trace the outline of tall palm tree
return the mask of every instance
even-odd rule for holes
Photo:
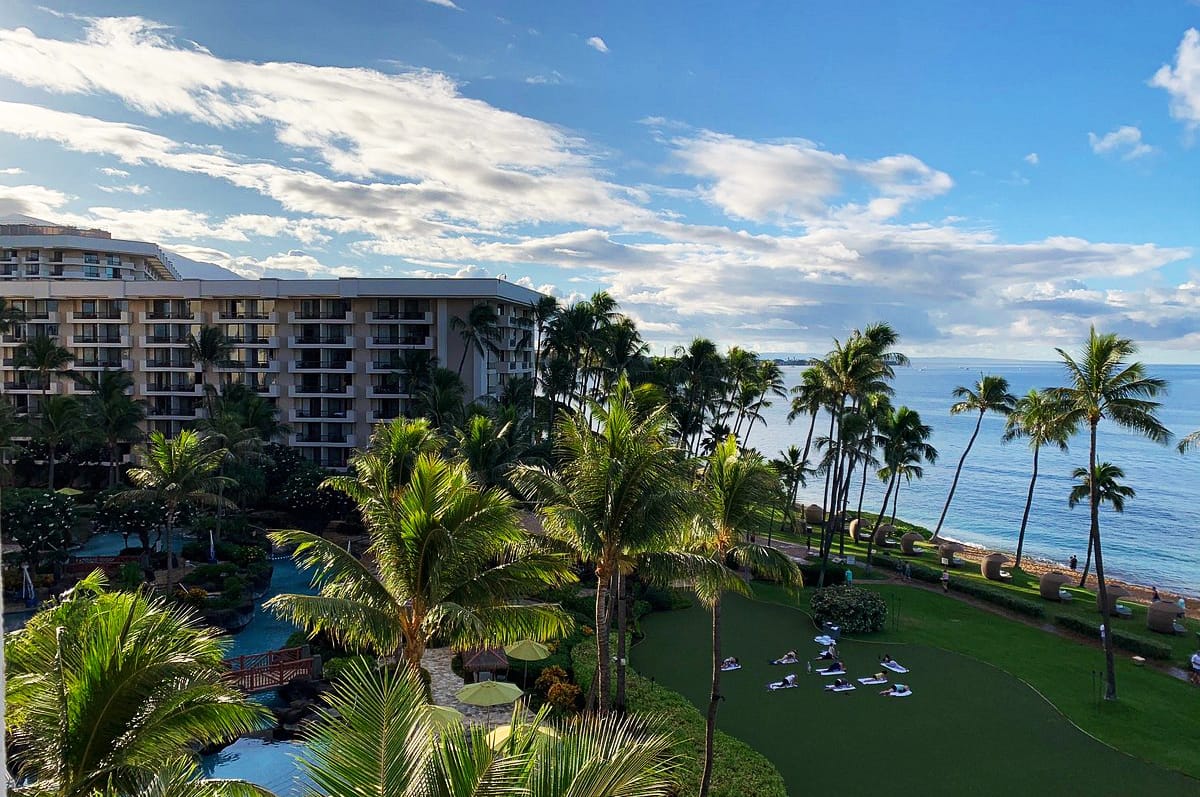
[[[785,499],[783,513],[786,524],[789,530],[793,530],[795,525],[794,515],[795,505],[799,488],[805,485],[808,471],[802,452],[798,446],[792,445],[785,449],[780,451],[778,458],[774,459],[770,463],[775,470],[781,482]],[[768,545],[770,545],[771,537],[769,532],[768,537]]]
[[[109,470],[109,488],[117,485],[121,444],[140,441],[142,435],[140,424],[145,420],[145,404],[128,396],[128,392],[133,386],[132,376],[127,372],[115,369],[105,369],[94,375],[79,378],[79,388],[90,393],[83,400],[89,435],[99,441],[108,450]]]
[[[705,419],[713,410],[723,388],[724,364],[715,344],[710,339],[696,338],[686,347],[676,347],[674,354],[677,359],[675,379],[681,384],[683,391],[683,400],[678,420],[678,434],[680,442],[689,452],[698,451],[703,435]]]
[[[493,749],[482,733],[468,734],[462,725],[441,728],[433,724],[421,681],[409,669],[377,670],[361,662],[350,666],[326,696],[330,707],[316,719],[301,765],[320,794],[338,797],[405,795],[412,797],[445,797],[475,795],[482,797],[617,797],[623,795],[666,797],[677,792],[675,773],[680,763],[673,736],[643,718],[583,718],[557,723],[547,722],[544,711],[530,720],[515,712],[509,740]]]
[[[1104,623],[1110,627],[1107,586],[1104,573],[1100,531],[1097,453],[1097,431],[1100,421],[1106,418],[1153,441],[1166,444],[1171,435],[1156,416],[1160,403],[1152,400],[1166,390],[1166,381],[1147,376],[1142,362],[1128,362],[1137,352],[1135,343],[1112,333],[1098,334],[1093,326],[1086,341],[1077,355],[1073,356],[1057,348],[1066,368],[1068,385],[1055,391],[1056,397],[1066,405],[1065,420],[1070,423],[1087,424],[1089,431],[1090,512],[1090,541],[1094,551],[1099,595]],[[1104,642],[1106,673],[1106,699],[1113,700],[1117,697],[1112,634],[1107,633]]]
[[[58,450],[63,446],[76,441],[85,434],[86,426],[84,414],[79,400],[72,396],[55,396],[48,398],[42,409],[42,414],[29,426],[34,439],[47,447],[47,489],[53,491],[55,487],[55,468]]]
[[[1075,427],[1065,421],[1062,407],[1051,392],[1033,389],[1017,400],[1007,420],[1003,441],[1007,442],[1016,439],[1026,438],[1033,453],[1032,472],[1018,537],[1014,566],[1020,568],[1024,540],[1038,473],[1040,448],[1047,445],[1054,445],[1064,452],[1068,451],[1068,441],[1076,432]]]
[[[1006,417],[1010,414],[1016,402],[1016,398],[1009,391],[1009,384],[1006,378],[995,375],[982,375],[973,387],[959,386],[955,388],[952,395],[960,400],[951,406],[951,415],[978,412],[978,417],[974,430],[960,458],[947,498],[931,539],[937,541],[950,506],[966,459],[978,435],[984,417],[989,411]]]
[[[918,412],[902,405],[879,418],[876,434],[876,441],[882,452],[884,467],[877,472],[878,477],[887,483],[882,506],[878,516],[878,523],[882,523],[890,496],[894,500],[893,490],[898,493],[900,475],[909,480],[922,477],[923,471],[920,462],[935,464],[939,453],[928,441],[933,432],[932,427],[923,423]],[[874,540],[874,534],[868,542],[868,567],[871,563]]]
[[[591,402],[586,411],[562,415],[557,426],[554,455],[556,469],[526,465],[517,468],[512,475],[514,483],[527,496],[537,501],[545,534],[569,547],[581,560],[593,566],[597,581],[594,612],[596,633],[598,706],[601,713],[608,712],[611,664],[609,632],[611,625],[610,594],[624,552],[648,549],[656,537],[683,520],[689,503],[684,452],[671,441],[673,429],[665,406],[643,411],[626,377],[620,377],[606,403]]]
[[[230,506],[231,502],[219,496],[223,488],[232,482],[218,473],[226,455],[225,450],[197,432],[185,429],[172,439],[157,431],[151,433],[148,445],[135,450],[134,459],[141,464],[129,470],[127,475],[134,488],[120,494],[119,500],[130,502],[158,500],[165,509],[166,544],[167,548],[166,589],[169,595],[173,588],[174,527],[179,511],[186,506]]]
[[[215,414],[199,422],[198,427],[208,442],[222,453],[220,465],[217,470],[217,475],[224,477],[228,468],[241,464],[260,463],[266,459],[263,453],[265,442],[257,426],[248,424],[242,414],[226,402],[218,401],[215,405]],[[232,479],[221,478],[217,486],[216,519],[216,537],[220,538],[223,528],[224,511],[227,503],[224,496],[226,486],[235,486]]]
[[[755,385],[758,391],[756,400],[751,404],[755,410],[754,414],[748,415],[750,422],[747,427],[744,439],[748,441],[756,422],[761,421],[765,426],[767,422],[760,411],[772,406],[773,402],[768,397],[786,398],[788,394],[782,370],[778,363],[773,360],[764,360],[759,363],[757,373],[755,377]]]
[[[770,526],[767,507],[772,506],[777,490],[777,477],[759,455],[739,452],[736,436],[730,435],[718,445],[706,462],[699,487],[701,505],[689,531],[688,549],[704,553],[711,565],[695,577],[697,596],[710,608],[712,619],[712,668],[710,697],[706,718],[705,757],[699,795],[706,797],[711,784],[715,727],[719,703],[722,656],[721,643],[721,606],[723,592],[750,593],[745,581],[726,564],[731,560],[740,567],[751,568],[765,578],[782,582],[787,586],[800,585],[801,579],[797,565],[786,555],[774,548],[752,542],[757,532]]]
[[[1098,463],[1096,470],[1097,494],[1099,504],[1109,503],[1117,513],[1123,513],[1125,499],[1136,497],[1134,488],[1122,485],[1120,481],[1125,475],[1122,469],[1108,462]],[[1072,476],[1080,482],[1069,492],[1068,505],[1072,509],[1090,496],[1091,478],[1087,468],[1080,467],[1073,470]],[[1080,588],[1085,585],[1090,568],[1093,551],[1093,541],[1089,539],[1084,566],[1079,584]]]
[[[488,353],[499,354],[497,342],[501,335],[495,308],[488,303],[474,305],[468,313],[466,318],[455,316],[450,319],[450,328],[460,334],[463,345],[463,354],[456,374],[461,378],[466,359],[473,350],[485,359]]]
[[[57,341],[45,335],[37,335],[17,349],[14,359],[14,366],[19,369],[36,371],[39,376],[39,382],[42,392],[42,404],[44,405],[49,393],[51,382],[51,375],[67,372],[75,356],[67,349],[59,345]]]
[[[513,422],[499,422],[485,415],[473,415],[461,429],[455,431],[454,449],[467,465],[476,483],[485,488],[498,487],[508,490],[511,486],[508,477],[509,472],[521,461],[529,448],[528,444],[516,437]]]
[[[557,605],[521,602],[525,596],[575,580],[565,558],[546,552],[519,525],[512,500],[499,490],[482,490],[472,483],[466,464],[423,453],[414,462],[408,483],[359,503],[370,540],[368,551],[375,567],[366,566],[341,547],[303,531],[280,531],[270,535],[277,545],[295,546],[294,559],[302,569],[311,570],[318,595],[280,594],[264,606],[312,633],[324,632],[340,643],[368,648],[380,655],[400,654],[404,663],[416,670],[429,641],[436,636],[459,648],[512,642],[528,638],[549,640],[570,631],[570,619]]]
[[[205,394],[206,407],[211,417],[218,387],[210,380],[210,374],[213,369],[229,362],[234,350],[233,346],[220,327],[204,325],[200,328],[198,336],[192,333],[188,335],[188,344],[192,360],[201,365]]]
[[[417,414],[429,418],[437,428],[447,430],[455,424],[463,413],[464,398],[466,391],[465,385],[457,373],[446,368],[434,367],[430,375],[430,380],[425,389],[418,392],[414,398],[413,406]]]
[[[15,744],[15,774],[35,780],[28,794],[86,797],[97,793],[145,794],[147,785],[167,781],[179,785],[194,768],[197,745],[222,743],[263,727],[268,713],[224,678],[225,640],[190,611],[138,592],[108,591],[102,574],[97,571],[84,579],[50,608],[33,616],[22,630],[5,636],[5,652],[8,668],[6,729]],[[210,783],[208,793],[221,791]]]
[[[375,500],[388,501],[394,492],[408,484],[417,460],[423,454],[438,453],[444,446],[443,440],[426,418],[414,419],[396,418],[375,426],[366,449],[355,453],[350,460],[347,474],[334,475],[325,480],[323,486],[343,492],[361,506]]]

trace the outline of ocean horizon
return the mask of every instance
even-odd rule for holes
[[[1200,428],[1200,365],[1147,365],[1148,372],[1169,382],[1158,416],[1174,435],[1171,445],[1162,446],[1103,421],[1098,434],[1098,459],[1121,466],[1137,496],[1126,501],[1123,515],[1104,505],[1101,511],[1101,531],[1107,576],[1165,591],[1200,597],[1200,530],[1193,507],[1195,485],[1200,484],[1200,450],[1181,456],[1173,445],[1181,437]],[[914,358],[910,366],[895,369],[893,405],[913,408],[934,431],[931,442],[939,452],[937,464],[925,466],[925,478],[901,485],[897,517],[932,529],[936,525],[958,461],[975,425],[977,414],[950,416],[954,386],[974,384],[982,372],[1006,376],[1015,395],[1065,383],[1061,362],[972,358]],[[965,466],[941,534],[994,550],[1014,552],[1032,467],[1032,452],[1025,441],[1002,442],[1004,418],[987,414]],[[1087,545],[1089,516],[1085,503],[1071,510],[1066,499],[1074,481],[1070,471],[1087,464],[1088,442],[1085,434],[1073,437],[1068,453],[1043,448],[1040,458],[1039,476],[1026,534],[1025,555],[1062,564],[1074,553],[1083,567]],[[775,399],[749,436],[748,443],[770,458],[792,444],[803,447],[809,421],[807,416],[787,424],[790,399]],[[873,514],[880,510],[884,486],[871,470],[862,509]],[[803,502],[822,504],[823,477],[814,477],[799,495]],[[782,366],[789,390],[797,382],[805,366]],[[828,415],[818,418],[815,438],[828,433]],[[855,509],[862,471],[856,471],[851,501]]]

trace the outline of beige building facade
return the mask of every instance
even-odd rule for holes
[[[291,431],[287,441],[312,461],[329,468],[343,468],[351,451],[367,443],[373,424],[405,414],[413,401],[405,369],[413,359],[436,358],[437,365],[461,372],[468,400],[499,393],[510,379],[533,376],[532,307],[542,294],[499,279],[427,279],[205,280],[179,279],[167,256],[124,252],[130,243],[71,235],[6,235],[0,225],[0,254],[21,273],[0,275],[0,296],[24,313],[25,321],[0,338],[0,373],[6,398],[28,412],[44,392],[35,372],[14,368],[14,355],[21,344],[40,334],[54,338],[75,355],[73,370],[86,374],[117,367],[133,374],[133,395],[147,404],[147,429],[172,434],[203,416],[204,384],[241,382],[274,402]],[[484,355],[465,344],[452,319],[463,318],[479,303],[494,309],[500,334],[495,351]],[[187,340],[204,326],[219,326],[234,348],[232,357],[206,374],[191,355]],[[82,390],[72,379],[53,379],[47,388],[51,394],[70,394]],[[38,264],[64,261],[64,273],[56,276],[51,269],[24,270],[36,247]],[[99,277],[83,270],[95,258],[106,263]],[[81,240],[89,249],[70,248]],[[80,267],[77,273],[68,273],[67,265]]]

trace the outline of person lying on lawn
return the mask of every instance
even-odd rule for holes
[[[782,681],[773,682],[769,686],[776,689],[781,688],[796,686],[796,682],[797,678],[796,674],[788,674]]]

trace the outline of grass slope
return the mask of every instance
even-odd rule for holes
[[[843,654],[854,677],[878,671],[877,658],[887,650],[914,669],[902,679],[917,693],[909,699],[884,698],[865,686],[850,694],[830,694],[821,689],[825,678],[804,675],[804,665],[776,668],[765,663],[790,647],[814,656],[813,630],[807,616],[787,606],[732,597],[726,602],[725,653],[738,656],[747,667],[725,678],[719,726],[768,756],[783,774],[791,794],[843,790],[850,783],[887,783],[889,794],[1001,794],[1062,791],[1093,795],[1125,794],[1200,795],[1200,782],[1116,752],[1076,729],[1044,700],[1005,670],[1032,684],[1084,728],[1129,753],[1199,775],[1200,728],[1182,707],[1197,702],[1194,688],[1122,664],[1123,700],[1115,705],[1096,705],[1091,672],[1102,665],[1099,652],[933,593],[901,587],[872,587],[900,607],[899,628],[872,637],[872,641],[843,644]],[[633,651],[638,669],[702,707],[707,692],[707,616],[699,608],[649,616],[643,622],[647,637]],[[767,693],[764,683],[793,670],[801,674],[801,689]],[[785,592],[765,588],[762,596],[788,602]]]

